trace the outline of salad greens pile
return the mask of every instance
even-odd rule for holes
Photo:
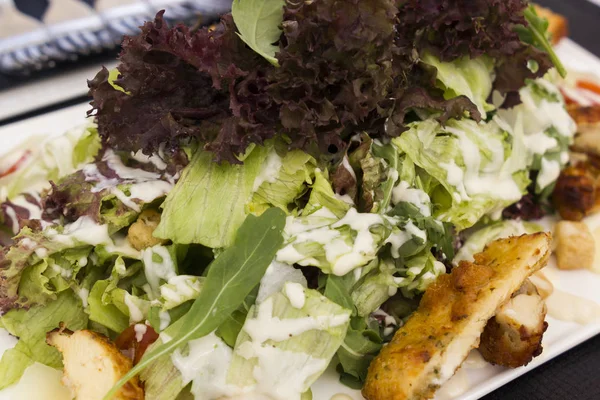
[[[90,82],[94,122],[37,146],[36,155],[0,180],[0,222],[8,238],[0,251],[0,326],[20,340],[0,360],[0,389],[13,385],[34,361],[60,369],[61,355],[44,341],[47,332],[61,325],[71,330],[92,329],[120,342],[128,330],[158,332],[158,338],[143,355],[136,354],[136,365],[107,395],[107,399],[133,376],[140,375],[147,399],[174,399],[186,395],[203,400],[254,394],[282,400],[311,398],[311,386],[331,363],[336,366],[343,383],[360,389],[370,362],[415,309],[426,287],[460,260],[468,260],[489,241],[501,236],[539,230],[536,224],[503,218],[518,215],[519,202],[526,196],[542,209],[565,163],[575,127],[554,82],[563,69],[547,42],[546,23],[522,0],[431,1],[353,0],[317,0],[306,2],[236,0],[218,28],[193,31],[183,26],[167,27],[160,12],[136,37],[126,37],[117,71],[103,70]]]

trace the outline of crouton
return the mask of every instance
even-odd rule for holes
[[[586,224],[582,222],[568,221],[561,221],[556,224],[554,237],[555,239],[557,264],[558,268],[563,270],[588,269],[592,269],[595,256],[595,240]]]
[[[137,250],[140,250],[160,244],[164,244],[168,241],[160,239],[153,236],[154,231],[160,222],[162,216],[158,212],[152,209],[146,209],[138,217],[138,218],[129,228],[127,237],[132,246]]]
[[[125,375],[132,367],[132,361],[121,353],[113,343],[103,335],[87,330],[82,330],[73,332],[63,329],[57,329],[47,334],[47,343],[57,348],[63,355],[64,369],[62,383],[71,390],[75,400],[102,400],[115,383]],[[113,399],[118,400],[144,400],[144,393],[136,377],[124,385],[117,393]]]

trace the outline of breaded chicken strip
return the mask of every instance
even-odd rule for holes
[[[519,290],[513,294],[512,298],[498,309],[496,315],[489,320],[481,336],[479,350],[485,360],[491,363],[511,368],[515,368],[526,365],[542,352],[542,337],[548,325],[545,321],[546,313],[546,306],[536,287],[531,281],[527,280]]]
[[[363,395],[370,400],[411,400],[431,398],[439,387],[451,377],[467,356],[470,350],[478,346],[480,337],[488,320],[495,315],[497,309],[509,299],[514,292],[518,290],[527,278],[546,264],[551,252],[551,236],[545,232],[494,241],[487,246],[485,250],[474,257],[474,263],[463,261],[449,274],[440,276],[426,291],[417,310],[370,365]]]

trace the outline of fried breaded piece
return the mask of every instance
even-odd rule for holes
[[[596,202],[596,179],[591,171],[579,164],[576,166],[571,166],[563,170],[557,180],[552,196],[552,200],[555,207],[563,219],[573,221],[579,221],[593,209]]]
[[[491,363],[511,368],[515,368],[526,365],[542,352],[542,337],[548,326],[545,320],[547,310],[543,299],[538,292],[535,285],[528,279],[519,290],[515,292],[510,300],[499,308],[495,316],[489,320],[481,336],[479,350],[485,360]]]
[[[552,44],[557,44],[560,40],[568,35],[568,23],[567,19],[563,16],[559,14],[555,13],[549,9],[540,6],[536,4],[534,6],[538,15],[542,17],[547,19],[549,23],[548,30],[551,36]]]
[[[591,154],[598,156],[600,155],[600,105],[587,106],[572,105],[568,107],[568,112],[577,124],[577,134],[571,147],[575,151]]]
[[[551,253],[551,236],[546,233],[531,234],[491,242],[482,253],[476,254],[474,263],[463,261],[449,274],[440,276],[426,291],[417,310],[397,332],[392,340],[370,365],[367,380],[362,393],[369,400],[411,400],[431,398],[439,387],[451,377],[467,356],[470,350],[478,346],[480,336],[488,320],[495,314],[498,307],[508,300],[530,275],[545,265]]]
[[[62,353],[64,366],[62,383],[70,389],[76,400],[101,400],[117,381],[125,375],[132,367],[132,361],[123,355],[109,339],[102,335],[88,330],[82,330],[74,332],[60,329],[48,333],[46,340],[48,344],[55,347]],[[144,400],[144,393],[136,377],[122,387],[112,399],[118,400]]]

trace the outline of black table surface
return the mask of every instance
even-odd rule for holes
[[[600,336],[596,336],[575,348],[513,381],[505,385],[483,398],[485,400],[600,400]],[[564,15],[568,18],[570,26],[570,38],[600,57],[600,7],[586,0],[537,0],[538,3]],[[10,86],[15,82],[8,82],[8,78],[0,76],[0,88]],[[48,72],[47,74],[62,73],[68,72],[70,66],[64,66],[62,70]],[[44,110],[39,110],[35,113],[40,113]]]

